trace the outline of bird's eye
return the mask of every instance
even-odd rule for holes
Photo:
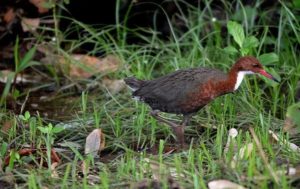
[[[256,68],[260,68],[261,67],[257,64],[253,64],[252,66]]]

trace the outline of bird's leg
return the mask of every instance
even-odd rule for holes
[[[178,124],[164,118],[159,115],[159,111],[155,110],[151,112],[151,114],[152,116],[159,121],[164,123],[168,125],[172,128],[173,131],[176,136],[176,137],[182,148],[185,144],[184,139],[184,129],[185,127],[188,123],[191,117],[190,115],[184,115],[183,120],[181,124]]]
[[[177,126],[178,127],[173,128],[173,132],[174,131],[178,141],[183,149],[185,145],[184,136],[184,131],[185,127],[189,122],[191,117],[192,116],[188,114],[183,116],[183,122],[182,120],[181,125]]]

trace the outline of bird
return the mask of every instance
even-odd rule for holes
[[[185,146],[184,135],[184,129],[194,115],[206,105],[218,97],[226,94],[235,92],[239,87],[244,79],[245,75],[258,74],[275,81],[279,82],[276,78],[266,71],[258,59],[252,56],[246,56],[238,58],[227,74],[222,71],[217,69],[204,67],[192,68],[180,70],[174,72],[157,78],[152,80],[143,80],[132,77],[125,78],[124,80],[126,84],[132,91],[132,97],[135,99],[148,104],[151,108],[151,116],[160,122],[164,123],[171,127],[177,140],[181,146]],[[177,123],[161,116],[160,112],[183,115],[182,123]]]

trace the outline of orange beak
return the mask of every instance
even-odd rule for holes
[[[274,81],[279,83],[279,80],[278,80],[273,76],[264,70],[262,68],[261,71],[260,69],[258,73]]]

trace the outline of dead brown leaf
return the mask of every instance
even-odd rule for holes
[[[208,184],[208,188],[211,189],[244,189],[246,188],[236,183],[232,182],[228,180],[224,180],[220,179],[221,180],[214,180],[209,182]]]
[[[7,23],[9,23],[15,19],[16,15],[16,14],[13,8],[9,8],[5,14],[4,15],[3,20]]]
[[[120,59],[117,57],[113,55],[109,55],[103,58],[99,58],[91,56],[79,54],[73,54],[75,55],[71,55],[71,62],[76,62],[73,64],[68,64],[69,68],[69,74],[71,78],[79,78],[77,79],[84,78],[88,78],[98,73],[102,73],[103,74],[116,71],[120,67],[121,63]],[[67,59],[62,59],[61,62],[63,64],[69,63],[65,60]]]
[[[124,80],[112,80],[107,78],[103,78],[105,79],[102,79],[102,85],[108,89],[112,94],[116,94],[125,88],[126,85],[125,84]]]
[[[38,18],[27,18],[23,17],[21,21],[21,25],[24,32],[33,31],[34,31],[39,27],[40,23],[40,19]]]
[[[105,137],[101,129],[95,129],[87,136],[85,146],[85,154],[89,154],[93,156],[94,157],[96,157],[99,152],[103,149],[104,149],[105,145]]]
[[[45,7],[45,4],[49,1],[47,0],[29,0],[29,2],[36,6],[38,8],[38,12],[42,14],[45,13],[46,13],[50,10],[49,9]]]

